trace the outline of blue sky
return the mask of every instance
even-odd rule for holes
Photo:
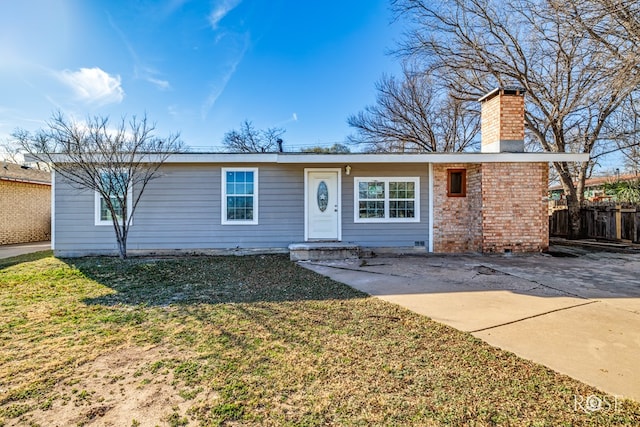
[[[4,140],[17,128],[38,129],[58,108],[71,117],[82,119],[90,115],[107,115],[118,120],[122,115],[145,114],[156,123],[160,136],[179,131],[185,143],[197,150],[220,150],[224,133],[239,126],[244,119],[251,120],[257,128],[285,127],[285,148],[293,151],[303,147],[343,142],[351,130],[346,123],[347,117],[375,101],[375,82],[385,73],[399,73],[399,63],[388,52],[401,37],[401,24],[393,23],[388,0],[334,0],[312,1],[274,0],[174,0],[151,1],[21,0],[0,2],[0,141]]]

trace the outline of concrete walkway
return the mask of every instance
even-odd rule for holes
[[[494,346],[510,351],[596,387],[607,393],[640,401],[640,255],[630,254],[592,253],[584,251],[577,257],[552,257],[548,255],[508,256],[432,256],[304,263],[300,265],[390,302],[395,303],[440,322],[470,333]]]
[[[4,258],[8,258],[25,254],[41,251],[51,250],[51,243],[48,241],[44,242],[37,242],[22,244],[4,245],[0,245],[0,259]]]

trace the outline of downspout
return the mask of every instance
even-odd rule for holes
[[[51,219],[51,226],[50,224],[51,234],[50,238],[51,244],[51,250],[55,250],[55,220],[56,222],[55,213],[55,205],[56,183],[56,179],[55,168],[51,168],[51,213],[50,211]]]
[[[434,221],[433,214],[434,216],[433,205],[433,190],[434,186],[433,173],[433,164],[429,162],[428,167],[428,234],[428,252],[433,254],[434,248],[434,242],[433,235],[434,225]]]

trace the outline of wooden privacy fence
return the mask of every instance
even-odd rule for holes
[[[611,240],[624,240],[636,243],[640,243],[640,206],[627,206],[607,204],[596,204],[581,208],[580,213],[580,217],[582,228],[582,238],[589,238]],[[569,218],[567,209],[559,209],[551,213],[549,217],[549,228],[550,236],[565,237],[568,235],[569,227]]]

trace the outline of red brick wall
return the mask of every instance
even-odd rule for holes
[[[448,253],[477,252],[481,251],[481,236],[481,164],[433,164],[433,231],[434,252]],[[447,173],[447,169],[466,169],[466,197],[447,197]]]
[[[548,236],[547,195],[548,165],[544,163],[485,163],[481,164],[433,164],[433,217],[434,223],[433,230],[434,252],[449,253],[471,252],[502,253],[508,250],[514,252],[536,252],[548,249]],[[447,197],[447,169],[466,169],[467,180],[466,197]]]
[[[548,163],[484,163],[482,167],[482,251],[486,253],[511,251],[516,252],[538,252],[548,249],[548,224],[547,201]]]
[[[514,94],[506,94],[498,93],[482,103],[481,128],[482,142],[482,146],[502,140],[524,140],[524,97],[522,93]]]
[[[480,251],[487,253],[496,252],[536,252],[548,249],[547,185],[548,181],[548,163],[483,163],[479,164],[442,164],[433,166],[434,191],[433,198],[433,216],[434,222],[433,239],[435,252],[457,252]],[[524,137],[524,93],[519,90],[504,90],[500,89],[482,100],[481,132],[482,136],[482,151],[501,151],[505,149],[518,149],[510,142],[503,148],[501,141],[522,141]],[[447,197],[447,169],[467,169],[467,197]]]
[[[23,243],[49,240],[51,236],[51,186],[47,185],[35,184],[4,180],[0,180],[0,244],[6,244]]]

